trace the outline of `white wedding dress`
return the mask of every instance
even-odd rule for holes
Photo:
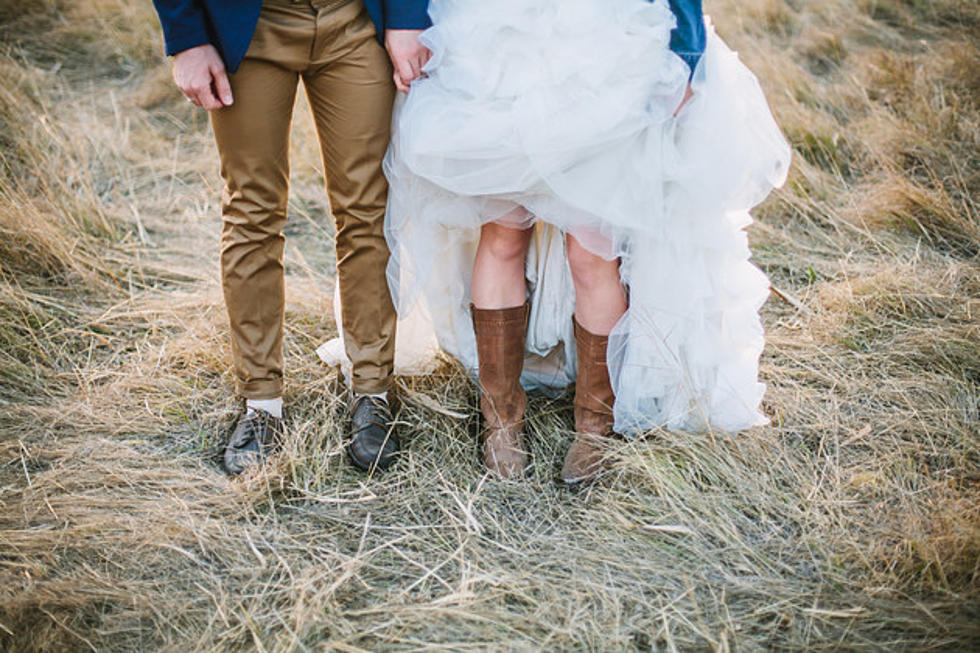
[[[469,314],[471,270],[481,224],[495,220],[536,227],[527,263],[531,312],[523,383],[527,388],[559,389],[575,381],[575,344],[572,332],[574,292],[564,250],[564,233],[570,233],[596,254],[621,260],[621,277],[629,292],[629,309],[611,333],[608,355],[617,432],[629,434],[657,427],[735,431],[766,422],[758,408],[765,388],[756,378],[764,339],[758,312],[768,293],[768,279],[751,263],[745,228],[752,222],[748,211],[786,178],[791,154],[754,76],[708,26],[707,47],[692,80],[693,97],[675,117],[690,70],[668,47],[674,19],[665,0],[433,0],[429,6],[434,25],[422,37],[434,56],[397,109],[386,169],[391,185],[386,231],[392,252],[388,277],[400,318],[396,372],[423,372],[438,348],[454,355],[475,376],[477,368],[475,340]],[[343,348],[329,343],[319,351],[328,362],[340,362]]]

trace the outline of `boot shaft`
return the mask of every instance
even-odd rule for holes
[[[505,309],[479,309],[471,307],[479,364],[480,401],[484,424],[481,435],[484,465],[504,478],[513,478],[522,474],[527,464],[528,456],[523,443],[523,418],[526,405],[526,396],[520,381],[524,358],[525,336],[529,312],[529,304]]]
[[[577,348],[578,369],[574,402],[575,430],[579,433],[599,435],[608,435],[612,434],[614,396],[607,365],[608,336],[602,336],[590,333],[573,318],[573,325]]]
[[[502,309],[480,309],[471,306],[479,366],[479,381],[481,392],[481,408],[488,428],[498,428],[519,423],[522,419],[526,402],[526,396],[520,382],[525,352],[525,337],[529,312],[529,302],[520,306]]]

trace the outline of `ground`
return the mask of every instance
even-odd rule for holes
[[[585,492],[569,493],[552,482],[572,433],[569,399],[532,398],[528,417],[534,468],[523,483],[497,481],[482,472],[476,453],[477,410],[473,386],[450,360],[430,377],[399,382],[407,454],[392,473],[368,479],[345,462],[342,447],[345,394],[338,373],[317,362],[312,350],[334,334],[332,229],[310,122],[301,99],[294,131],[288,251],[287,397],[293,421],[285,451],[267,469],[234,481],[222,473],[217,459],[234,410],[226,324],[217,278],[218,176],[206,118],[173,89],[150,4],[109,0],[0,2],[0,650],[377,649],[450,648],[667,650],[980,649],[980,325],[980,59],[977,4],[958,0],[707,0],[717,29],[758,75],[796,157],[789,181],[760,208],[750,232],[755,261],[770,276],[775,291],[763,310],[767,341],[761,371],[771,425],[738,436],[660,432],[612,447],[610,472]]]

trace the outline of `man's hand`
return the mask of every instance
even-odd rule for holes
[[[683,99],[675,110],[672,116],[676,117],[693,95],[690,83],[688,83],[685,92]]]
[[[423,75],[422,68],[431,56],[431,52],[419,41],[418,36],[424,30],[388,29],[385,33],[385,46],[394,67],[394,82],[399,91],[408,92],[411,82]]]
[[[214,46],[208,44],[188,49],[177,54],[174,58],[173,73],[176,84],[180,90],[192,103],[209,111],[233,104],[233,97],[229,81],[221,58]]]

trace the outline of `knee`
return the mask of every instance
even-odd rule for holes
[[[286,221],[287,199],[285,187],[278,184],[268,184],[251,182],[234,187],[226,187],[222,210],[224,237],[253,242],[279,237]]]
[[[613,267],[618,267],[618,263],[614,260],[610,261],[598,256],[586,249],[573,237],[569,235],[566,240],[566,251],[570,269],[574,280],[577,286],[592,286],[602,273]]]
[[[492,224],[488,224],[483,229],[481,235],[480,248],[493,259],[503,264],[521,262],[525,261],[529,238],[529,232],[525,230],[519,230]]]
[[[334,212],[336,230],[335,244],[339,258],[343,252],[364,248],[380,248],[387,252],[384,231],[384,212],[383,207],[379,211],[358,213],[350,212]]]
[[[242,245],[262,245],[270,242],[278,243],[284,240],[282,230],[286,221],[284,213],[276,212],[264,212],[256,214],[244,214],[236,212],[226,212],[223,218],[223,224],[221,238],[223,250]]]

